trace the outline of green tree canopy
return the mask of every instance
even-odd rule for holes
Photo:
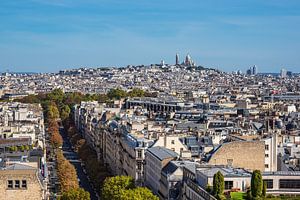
[[[223,174],[219,171],[215,174],[214,173],[213,182],[213,193],[217,199],[222,199],[224,191],[224,178]]]
[[[262,197],[266,197],[267,185],[267,184],[264,180],[263,184],[262,195]]]
[[[136,187],[138,188],[127,190],[125,190],[125,192],[121,194],[121,199],[124,200],[145,200],[143,199],[152,200],[159,200],[159,198],[152,193],[148,188],[142,187]]]
[[[132,91],[128,92],[128,96],[133,97],[142,97],[146,94],[145,93],[142,89],[134,88]]]
[[[258,170],[254,170],[252,174],[251,181],[251,194],[253,199],[258,199],[262,196],[263,182],[261,172]]]
[[[105,94],[98,94],[97,97],[98,102],[103,103],[105,103],[109,101],[109,99],[107,95]]]
[[[65,94],[64,104],[65,103],[67,105],[71,106],[71,107],[75,105],[75,104],[79,104],[83,99],[83,95],[81,93],[77,92],[72,92],[74,93],[69,93]]]
[[[90,196],[89,192],[88,192],[81,188],[76,188],[78,189],[72,189],[68,191],[63,193],[62,196],[58,199],[61,200],[90,200]]]
[[[127,96],[127,93],[123,90],[119,88],[115,89],[111,89],[107,94],[107,96],[111,99],[119,99],[123,98]]]
[[[135,187],[133,178],[128,176],[117,176],[113,177],[110,177],[105,179],[102,190],[102,199],[107,200],[119,200],[123,196],[126,191],[127,190],[132,189]]]
[[[59,118],[59,111],[55,103],[51,103],[50,106],[49,104],[46,113],[47,111],[47,118],[50,119],[55,119]]]
[[[61,110],[61,111],[60,115],[62,120],[64,120],[68,118],[70,114],[71,110],[69,106],[68,105],[64,105]]]
[[[102,199],[107,200],[145,200],[143,199],[152,200],[156,200],[160,199],[157,196],[153,195],[151,191],[147,188],[143,187],[135,187],[133,178],[128,176],[115,176],[117,177],[113,177],[107,178],[105,179],[102,191]]]
[[[31,95],[26,96],[22,99],[21,100],[17,99],[17,101],[21,101],[23,103],[40,103],[40,100],[37,95],[29,94]]]
[[[63,101],[64,97],[64,93],[62,89],[53,89],[55,90],[51,90],[53,91],[47,95],[47,98],[48,100],[56,102],[58,104],[59,104]]]

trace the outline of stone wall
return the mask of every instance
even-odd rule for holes
[[[39,200],[43,199],[43,191],[41,186],[35,173],[36,171],[31,169],[29,173],[27,170],[16,170],[18,171],[10,170],[4,170],[0,172],[0,200]],[[27,188],[23,189],[22,188],[18,189],[8,189],[8,180],[20,180],[20,184],[22,184],[22,180],[26,180],[27,184]]]
[[[237,168],[244,168],[250,170],[255,170],[257,169],[262,171],[263,172],[265,168],[265,147],[264,142],[258,141],[235,141],[233,142],[223,144],[219,149],[218,149],[214,152],[209,161],[209,164],[218,165],[230,165]]]

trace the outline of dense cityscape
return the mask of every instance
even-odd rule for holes
[[[300,199],[300,75],[283,69],[277,74],[259,73],[258,66],[252,66],[244,73],[240,71],[229,73],[215,69],[197,66],[188,54],[181,63],[177,53],[173,64],[166,64],[162,61],[158,64],[122,67],[84,68],[60,71],[56,73],[14,73],[4,72],[0,77],[0,148],[1,199],[141,199],[182,200],[247,199]]]
[[[0,0],[0,200],[300,200],[300,56],[300,0],[209,0],[162,0]]]

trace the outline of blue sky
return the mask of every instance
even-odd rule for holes
[[[179,52],[181,60],[189,52],[197,64],[229,71],[240,69],[244,71],[250,66],[256,64],[260,72],[278,72],[282,67],[294,71],[300,71],[300,0],[188,0],[184,1],[174,0],[0,0],[0,71],[29,71],[54,72],[62,69],[86,66],[94,67],[103,66],[119,66],[159,63],[162,58],[168,63],[175,63],[175,54]]]

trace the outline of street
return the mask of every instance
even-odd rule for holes
[[[75,168],[77,173],[78,179],[80,186],[81,187],[90,193],[91,200],[98,200],[99,198],[91,182],[90,182],[88,177],[83,166],[81,165],[83,164],[79,159],[77,153],[72,150],[72,146],[70,142],[68,137],[63,128],[60,128],[60,132],[63,139],[63,145],[62,147],[63,153],[66,159],[70,161],[70,162]]]

